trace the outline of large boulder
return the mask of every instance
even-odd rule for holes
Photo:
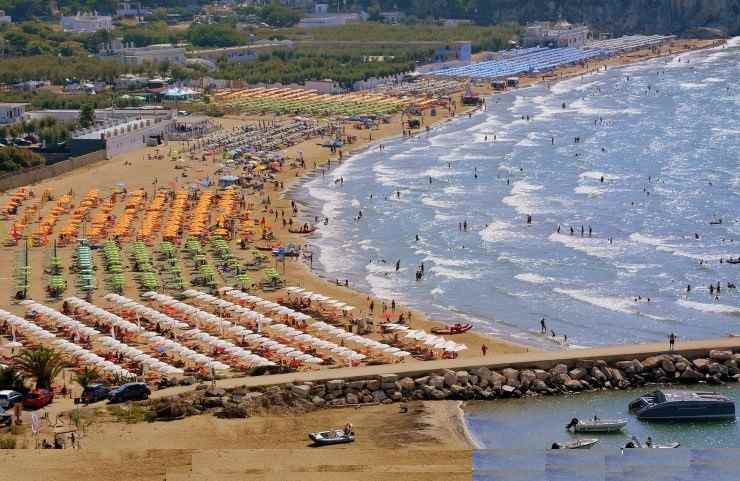
[[[399,382],[400,385],[402,390],[408,392],[408,391],[412,391],[415,387],[415,381],[408,377],[404,377],[406,378],[402,378]]]
[[[536,369],[533,371],[535,375],[537,380],[545,381],[549,379],[549,373],[546,371],[542,369]]]
[[[429,385],[433,387],[438,389],[443,387],[445,385],[445,381],[444,377],[436,375],[432,376],[430,376],[429,381]]]
[[[679,360],[674,363],[677,372],[682,372],[686,370],[690,365],[690,363],[682,360]]]
[[[423,377],[415,378],[414,382],[416,386],[421,386],[429,384],[430,376],[421,376]]]
[[[343,389],[345,385],[345,381],[341,379],[336,379],[334,380],[330,380],[326,382],[326,386],[328,391],[331,392],[341,392]]]
[[[660,366],[660,365],[665,359],[670,360],[670,357],[666,355],[658,355],[656,356],[652,356],[645,359],[642,362],[644,369],[653,369]]]
[[[685,382],[695,382],[700,380],[704,378],[704,375],[697,371],[691,368],[687,368],[680,374],[679,379]]]
[[[479,368],[474,368],[470,370],[470,374],[476,376],[481,380],[486,379],[484,380],[489,380],[491,374],[491,370],[489,368],[485,367],[477,367]]]
[[[585,368],[576,368],[568,372],[569,377],[574,380],[579,380],[584,378],[587,374],[587,372]]]
[[[724,350],[711,350],[709,354],[709,358],[714,361],[719,362],[724,362],[728,360],[733,359],[733,355],[732,351]]]
[[[707,370],[709,366],[710,362],[709,360],[702,358],[697,358],[692,361],[693,366],[698,370],[703,372]]]
[[[547,385],[543,380],[538,379],[534,381],[534,382],[531,389],[532,389],[537,392],[541,393],[545,393],[549,391],[549,387]]]
[[[385,391],[379,389],[377,390],[372,392],[372,395],[375,402],[381,402],[386,399],[388,398],[388,397],[385,392]]]
[[[380,380],[376,379],[371,379],[366,382],[366,388],[371,391],[373,391],[377,390],[381,388],[381,384]]]
[[[352,393],[348,393],[346,396],[346,403],[351,405],[355,405],[359,403],[359,396],[356,394]]]
[[[628,374],[632,374],[636,372],[635,367],[632,360],[629,361],[619,361],[615,363],[615,366],[623,371]]]
[[[494,387],[501,387],[502,385],[506,383],[506,376],[503,375],[495,371],[492,371],[491,374],[489,381]]]
[[[564,385],[568,390],[575,391],[579,391],[583,389],[583,386],[580,381],[572,379],[565,382]]]
[[[550,374],[552,375],[567,374],[568,370],[568,366],[564,364],[558,364],[551,369],[550,370]]]
[[[307,385],[294,385],[290,388],[292,393],[299,398],[304,399],[309,397],[311,390],[311,386]]]
[[[661,361],[660,366],[666,373],[672,373],[676,371],[676,367],[671,359],[665,359]]]
[[[355,380],[347,382],[347,388],[348,388],[354,391],[360,391],[365,388],[366,384],[366,380]]]
[[[433,389],[429,392],[429,396],[433,399],[439,400],[444,399],[447,397],[447,393],[439,389]]]
[[[456,384],[458,384],[458,379],[456,373],[453,371],[449,370],[444,373],[444,384],[446,387],[450,387]]]
[[[512,380],[519,381],[520,372],[518,370],[511,368],[506,368],[502,370],[502,374],[507,378],[507,381]]]
[[[537,378],[535,373],[531,370],[522,370],[520,373],[520,381],[523,387],[527,387],[531,385]]]
[[[457,379],[458,383],[459,384],[463,386],[469,383],[469,380],[470,376],[468,372],[463,370],[456,372]]]
[[[720,364],[717,362],[713,362],[708,366],[708,371],[711,375],[722,376],[728,376],[728,368],[722,364]]]

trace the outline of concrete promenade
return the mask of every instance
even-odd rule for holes
[[[659,343],[635,344],[552,352],[542,351],[438,361],[398,363],[398,364],[329,369],[314,371],[262,376],[243,377],[220,380],[216,382],[217,386],[223,388],[272,386],[289,383],[316,382],[338,379],[369,378],[382,374],[396,374],[400,377],[420,375],[439,370],[467,370],[484,366],[497,369],[507,367],[517,368],[532,367],[547,369],[559,363],[572,364],[579,360],[592,360],[601,359],[609,363],[621,360],[643,359],[650,356],[668,352],[668,341]],[[678,339],[674,352],[690,359],[707,355],[711,349],[740,351],[740,337],[726,337],[724,338],[682,342]],[[151,397],[163,397],[191,390],[192,386],[179,386],[154,392]]]

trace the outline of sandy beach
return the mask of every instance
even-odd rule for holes
[[[206,414],[177,421],[124,423],[102,412],[93,416],[82,440],[82,449],[71,456],[68,451],[3,451],[1,455],[8,479],[38,479],[71,480],[98,479],[102,471],[110,481],[129,479],[193,480],[198,479],[348,479],[345,471],[353,471],[353,479],[445,480],[470,479],[472,441],[467,438],[459,402],[448,401],[409,403],[409,411],[401,414],[398,405],[380,405],[357,408],[325,409],[297,415],[291,413],[257,416],[243,420],[222,420]],[[183,186],[182,170],[175,170],[169,154],[181,147],[176,143],[155,148],[145,148],[32,185],[33,191],[51,190],[56,196],[73,190],[77,200],[92,187],[106,192],[119,182],[130,191],[140,187],[152,193],[156,186]],[[266,185],[263,193],[271,196],[272,210],[290,212],[291,198],[284,193],[297,182],[339,163],[339,156],[320,146],[321,139],[313,138],[285,150],[285,159],[295,159],[302,153],[307,169],[287,168],[277,174],[276,183]],[[359,315],[382,319],[381,304],[392,300],[376,298],[317,276],[306,262],[290,259],[277,267],[289,284],[318,292],[356,307]],[[605,66],[618,66],[708,46],[714,41],[676,40],[669,49],[637,51],[594,63],[560,69],[545,78],[522,78],[522,86],[587,74]],[[521,353],[534,349],[470,331],[453,337],[455,341],[469,346],[459,354],[462,359],[480,357],[483,344],[489,355]],[[375,130],[359,130],[347,125],[347,134],[357,135],[357,142],[343,148],[343,161],[356,152],[402,134],[402,118],[399,114]],[[355,444],[318,449],[308,448],[307,432],[345,424],[350,419],[359,435]],[[43,265],[48,248],[31,248],[30,255],[32,269],[30,297],[59,309],[61,303],[45,299]],[[0,261],[9,267],[0,279],[0,292],[13,293],[12,267],[20,248],[0,246]],[[185,159],[189,181],[211,175],[218,169],[218,162]],[[411,313],[410,326],[428,331],[445,320],[428,318],[424,313],[399,305],[395,313]],[[290,232],[276,221],[273,226],[275,237],[283,243],[303,244],[308,238]],[[426,127],[455,119],[446,112],[438,111],[435,117],[425,110],[421,135]],[[256,117],[228,116],[215,120],[228,129]],[[129,276],[123,293],[136,299],[139,290]],[[5,309],[21,314],[21,306],[8,298]],[[257,294],[272,301],[284,296],[284,291]],[[63,260],[70,265],[72,248],[60,249]],[[33,448],[31,436],[26,433],[20,447]],[[102,286],[92,300],[104,306]],[[456,94],[457,117],[466,115]],[[254,194],[247,201],[259,207],[259,194]],[[490,88],[475,87],[480,96],[490,94]],[[0,232],[8,232],[8,222],[0,220]],[[367,311],[371,300],[377,306],[373,314]],[[120,202],[113,213],[118,215],[123,207]],[[10,192],[0,195],[0,203],[6,200]],[[147,160],[152,155],[162,156],[160,160]],[[26,468],[33,463],[32,474]]]

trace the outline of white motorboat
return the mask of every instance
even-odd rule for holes
[[[585,420],[580,420],[577,418],[573,418],[570,423],[566,425],[566,429],[579,433],[587,433],[600,432],[604,433],[617,432],[621,431],[626,425],[627,421],[623,419],[601,419],[594,417],[593,419]]]
[[[569,441],[561,442],[556,442],[551,445],[551,449],[588,449],[600,443],[599,439],[595,438],[583,438]]]
[[[680,442],[673,442],[665,444],[655,444],[649,436],[646,443],[642,444],[636,436],[632,436],[630,441],[627,442],[624,447],[629,449],[629,448],[668,449],[672,449],[680,447]]]

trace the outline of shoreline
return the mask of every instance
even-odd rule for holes
[[[503,91],[488,90],[484,93],[476,92],[486,99],[486,106],[496,95],[509,94],[545,83],[550,85],[567,80],[601,72],[601,67],[620,68],[663,58],[667,58],[689,53],[717,49],[726,44],[728,39],[718,40],[680,39],[675,41],[685,48],[662,53],[660,48],[656,55],[649,49],[628,52],[595,62],[598,66],[594,69],[586,67],[581,70],[576,66],[567,66],[552,72],[552,78],[543,76],[539,78],[525,77],[522,85],[515,89]],[[490,351],[495,354],[500,343],[517,352],[543,349],[539,346],[516,342],[489,334],[474,332],[470,332],[482,338],[482,343],[495,341],[497,345]],[[337,164],[332,166],[330,171],[350,161],[356,156],[384,142],[400,139],[400,134],[394,133],[371,141],[359,148],[353,150]],[[310,176],[302,176],[299,181],[288,183],[281,193],[284,198],[305,205],[300,199],[296,199],[293,189],[315,179],[319,169],[326,167],[325,162],[311,171]],[[470,113],[474,115],[484,110],[477,108],[467,108],[458,115],[443,119],[428,125],[429,132],[438,127],[457,120],[467,118],[465,114]],[[430,326],[445,326],[445,321],[433,319],[425,312],[418,309],[410,309],[414,314],[414,320],[422,319],[420,324]],[[329,285],[334,285],[329,279],[307,267],[305,263],[299,262],[305,274]],[[361,288],[349,287],[342,288],[378,301],[383,301],[372,293]],[[554,350],[568,350],[568,346],[557,346],[553,344]],[[314,197],[320,210],[325,202]],[[308,244],[302,238],[298,237],[302,245]],[[290,242],[296,242],[295,235]],[[419,135],[428,132],[419,132]]]

